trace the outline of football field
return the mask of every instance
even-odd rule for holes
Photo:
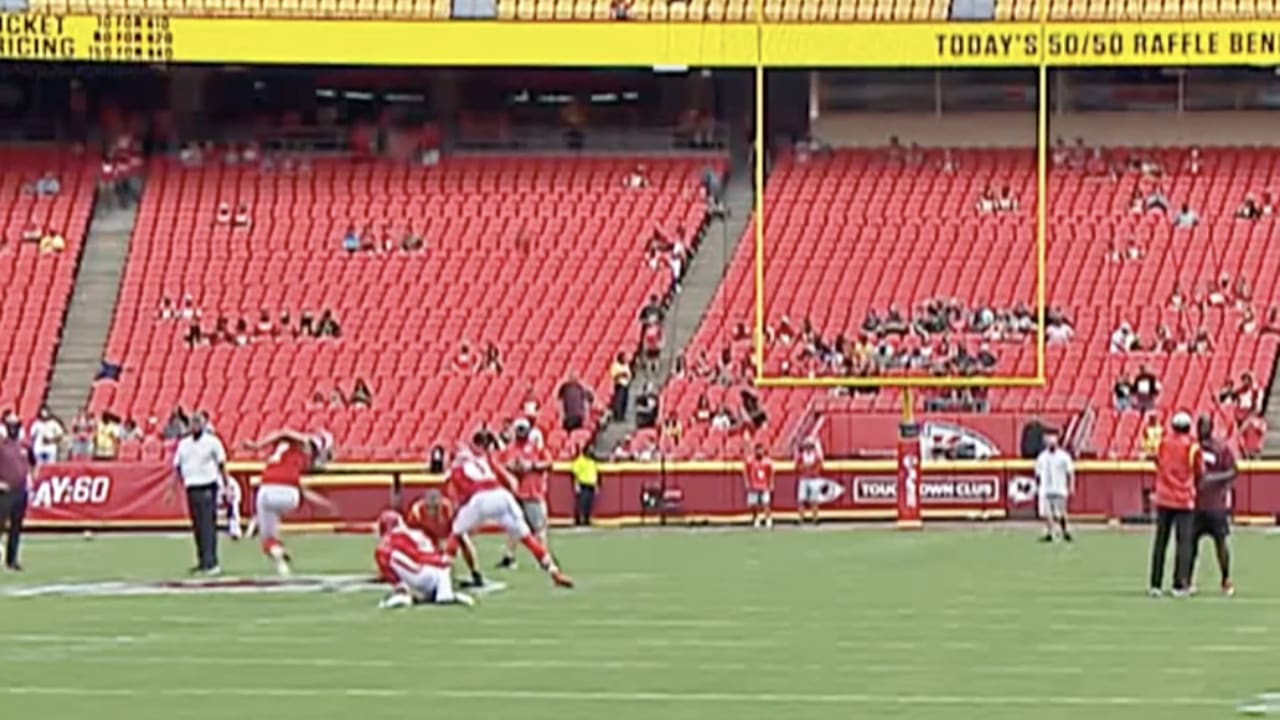
[[[1238,597],[1220,598],[1211,555],[1201,564],[1201,596],[1183,602],[1144,596],[1149,537],[1146,532],[1091,531],[1072,546],[1038,544],[1035,530],[934,528],[916,534],[874,530],[597,532],[553,537],[559,560],[580,582],[576,591],[557,591],[526,561],[513,573],[489,572],[511,586],[470,610],[426,607],[380,612],[378,591],[210,594],[189,591],[143,596],[54,595],[0,598],[0,707],[12,718],[121,717],[133,720],[283,718],[419,718],[678,720],[885,718],[986,720],[1159,718],[1165,720],[1237,717],[1239,704],[1280,687],[1280,536],[1241,531],[1235,538]],[[125,536],[83,540],[77,537],[29,537],[23,574],[0,573],[0,589],[123,579],[133,584],[182,578],[192,556],[188,538]],[[312,536],[291,539],[299,575],[351,575],[371,568],[372,537]],[[223,567],[229,576],[269,576],[255,543],[223,544]],[[486,566],[496,559],[496,541],[487,538],[481,545]]]

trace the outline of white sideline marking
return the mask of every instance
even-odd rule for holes
[[[72,687],[68,686],[10,686],[0,688],[0,693],[18,696],[119,697],[356,697],[611,703],[655,702],[659,703],[748,704],[768,703],[779,704],[822,705],[843,704],[921,706],[1040,706],[1101,707],[1233,707],[1234,701],[1204,697],[977,695],[917,695],[753,693],[602,691],[475,690],[350,688],[242,688],[157,688],[149,689]]]
[[[76,664],[145,665],[201,665],[212,666],[392,669],[405,667],[404,661],[319,657],[266,657],[124,655],[81,655],[74,657]],[[912,664],[809,664],[715,662],[682,664],[682,668],[704,672],[740,672],[744,671],[824,673],[905,674],[925,673],[936,670],[935,666]],[[670,662],[638,660],[616,660],[594,659],[572,660],[541,659],[535,660],[495,660],[480,661],[447,661],[450,667],[469,669],[488,669],[617,670],[621,671],[667,669],[672,667]],[[1106,673],[1112,669],[1106,667],[1015,665],[982,665],[965,667],[966,672],[976,674],[1034,676],[1086,675],[1091,672]],[[1202,674],[1203,669],[1186,667],[1153,668],[1156,673],[1181,676]],[[32,656],[20,656],[25,660],[64,663],[67,657],[44,658]],[[17,654],[8,656],[18,660]]]

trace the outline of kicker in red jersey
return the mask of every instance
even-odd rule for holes
[[[273,454],[267,461],[261,477],[261,485],[283,485],[296,487],[300,486],[302,476],[310,469],[313,459],[311,449],[295,442],[281,442]]]

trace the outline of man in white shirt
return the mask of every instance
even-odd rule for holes
[[[185,491],[196,544],[198,562],[191,572],[216,576],[220,571],[217,556],[217,521],[218,492],[225,476],[226,453],[223,444],[208,427],[208,418],[203,412],[198,412],[191,418],[190,433],[179,441],[174,458],[174,468],[179,483]]]
[[[1042,542],[1053,542],[1057,531],[1061,532],[1061,538],[1067,542],[1072,542],[1072,536],[1068,528],[1067,519],[1068,498],[1074,489],[1075,479],[1074,463],[1069,453],[1060,447],[1057,433],[1047,433],[1044,437],[1045,447],[1036,459],[1035,471],[1038,487],[1039,511],[1046,524],[1046,535],[1042,538]]]
[[[36,465],[42,465],[52,463],[57,460],[59,447],[65,435],[65,431],[61,423],[53,417],[48,407],[44,406],[40,408],[37,420],[32,423],[30,431],[33,453]]]

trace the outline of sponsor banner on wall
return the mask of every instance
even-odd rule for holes
[[[181,523],[186,521],[186,510],[171,467],[164,463],[59,463],[39,467],[32,482],[29,495],[28,520],[36,522],[76,523]]]
[[[926,475],[920,476],[918,489],[920,504],[924,506],[947,506],[959,508],[989,509],[1003,505],[1000,477],[995,475],[987,476],[980,475],[947,477]],[[852,502],[855,507],[870,505],[897,506],[898,480],[896,476],[887,475],[854,476],[852,483]]]

